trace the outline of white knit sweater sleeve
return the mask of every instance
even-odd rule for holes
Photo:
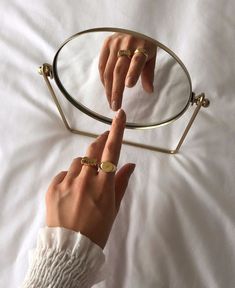
[[[59,227],[52,228],[46,227],[39,230],[37,241],[37,245],[35,249],[29,252],[29,268],[21,288],[76,288],[80,287],[85,288],[90,287],[95,283],[98,272],[105,261],[105,257],[101,248],[90,240],[90,239],[78,232]]]

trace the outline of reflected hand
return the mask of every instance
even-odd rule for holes
[[[149,93],[153,92],[154,70],[155,66],[157,46],[153,43],[144,39],[138,38],[128,34],[119,33],[115,33],[106,39],[101,50],[99,61],[99,71],[101,80],[105,88],[107,98],[111,109],[115,111],[121,108],[122,101],[122,97],[125,86],[132,87],[136,84],[141,74],[142,85],[145,91]],[[133,55],[131,59],[126,56],[118,56],[118,51],[123,50],[129,50],[133,53],[137,48],[142,48],[146,50],[147,56],[140,52]]]
[[[113,172],[108,173],[103,171],[97,172],[96,167],[81,165],[81,158],[77,158],[73,160],[68,171],[64,171],[58,174],[52,181],[46,194],[46,222],[48,227],[62,227],[80,232],[102,248],[105,246],[114,221],[117,214],[130,177],[135,168],[134,164],[129,163],[123,166],[117,173]],[[98,162],[105,161],[109,161],[117,165],[121,148],[126,117],[123,110],[120,109],[113,121],[110,132],[106,132],[97,138],[88,148],[86,156],[90,158],[96,158]]]

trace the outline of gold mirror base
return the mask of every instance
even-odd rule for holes
[[[206,98],[204,93],[202,93],[197,96],[194,96],[192,101],[192,105],[196,103],[196,107],[177,145],[175,149],[167,149],[149,145],[142,144],[134,142],[123,140],[123,144],[124,144],[136,147],[150,150],[169,154],[175,154],[179,152],[179,150],[183,143],[201,107],[208,107],[210,103],[208,99]],[[95,138],[99,136],[100,135],[96,134],[80,130],[75,130],[70,127],[64,114],[60,104],[56,96],[51,84],[49,80],[49,76],[51,79],[53,78],[51,65],[46,63],[41,66],[40,66],[38,70],[39,74],[43,76],[44,79],[52,97],[55,103],[66,128],[72,133],[84,136]]]

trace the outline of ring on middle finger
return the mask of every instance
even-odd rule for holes
[[[125,50],[119,50],[117,54],[117,57],[127,56],[130,60],[132,56],[132,54],[131,50],[127,50],[129,49]]]
[[[83,157],[81,160],[81,164],[87,166],[92,166],[96,168],[98,167],[97,160],[96,158]]]

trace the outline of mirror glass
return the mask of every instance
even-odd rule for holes
[[[129,33],[122,33],[114,31],[95,31],[74,36],[64,43],[58,51],[54,59],[53,66],[53,72],[58,86],[68,100],[74,104],[77,108],[101,121],[105,120],[111,121],[115,113],[110,107],[105,88],[101,80],[101,75],[99,69],[99,63],[101,55],[107,50],[108,56],[106,56],[106,67],[111,54],[112,60],[117,62],[113,64],[113,70],[110,78],[114,77],[114,68],[120,58],[116,54],[120,49],[118,41],[113,40],[119,37],[124,44],[124,39],[128,39],[134,45],[141,45],[138,43],[146,43],[143,45],[150,45],[155,51],[152,56],[152,67],[149,71],[153,78],[153,92],[146,91],[143,86],[142,81],[142,74],[149,61],[142,53],[137,53],[144,57],[144,64],[137,82],[133,87],[123,87],[123,91],[120,95],[122,102],[122,107],[125,111],[127,116],[127,128],[155,127],[169,122],[178,117],[184,112],[190,103],[191,95],[191,81],[186,69],[180,60],[177,61],[165,48],[162,44],[150,38],[146,39],[138,35],[132,35]],[[134,56],[131,59],[124,55],[126,63],[130,66]],[[114,83],[111,81],[111,88]]]

